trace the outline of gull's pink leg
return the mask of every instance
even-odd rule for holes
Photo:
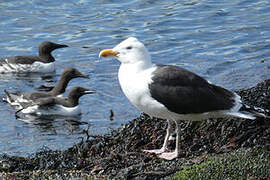
[[[172,127],[171,120],[167,120],[168,124],[167,131],[164,141],[163,145],[161,149],[148,150],[144,150],[142,151],[152,153],[159,154],[160,154],[166,151],[167,149],[168,141],[170,136],[172,132]]]
[[[177,156],[178,158],[179,148],[179,135],[180,131],[179,127],[180,128],[177,122],[175,120],[176,126],[176,134],[177,132],[176,136],[177,134],[176,139],[176,146],[174,151],[172,152],[164,152],[158,155],[159,157],[167,160],[171,160],[176,158]]]

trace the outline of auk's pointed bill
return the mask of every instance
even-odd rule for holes
[[[80,76],[81,78],[90,79],[90,76],[88,75],[84,75]]]
[[[99,54],[99,58],[102,57],[116,56],[120,53],[114,51],[111,49],[106,49],[102,50]]]
[[[90,90],[86,90],[82,93],[87,94],[92,94],[97,92],[94,90],[92,90],[88,89]]]
[[[90,79],[90,76],[88,75],[83,74],[79,72],[78,71],[78,75],[77,76],[81,78]]]
[[[58,44],[54,43],[56,48],[58,49],[59,48],[65,48],[70,46],[63,44]]]

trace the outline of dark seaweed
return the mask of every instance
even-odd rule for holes
[[[210,119],[206,121],[196,122],[189,122],[185,121],[181,122],[181,148],[180,157],[171,161],[160,159],[155,155],[142,152],[142,149],[160,148],[164,139],[166,127],[166,121],[155,118],[151,118],[145,114],[140,114],[142,115],[108,134],[101,136],[93,136],[86,130],[81,142],[70,148],[64,151],[54,151],[47,149],[41,151],[28,157],[19,157],[3,155],[0,156],[0,177],[7,178],[38,179],[37,178],[53,179],[57,178],[62,179],[78,178],[115,179],[167,179],[192,161],[202,161],[203,157],[210,154],[222,154],[240,149],[252,147],[259,147],[263,148],[270,154],[270,118],[261,118],[254,120],[250,120],[231,118]],[[248,89],[244,89],[237,92],[242,97],[244,102],[248,104],[270,110],[270,80],[266,80],[255,87]],[[169,147],[174,149],[174,141],[172,140]]]

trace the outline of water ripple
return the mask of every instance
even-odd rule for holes
[[[53,53],[56,59],[57,67],[56,75],[46,81],[39,77],[24,77],[0,76],[0,97],[4,97],[3,88],[12,91],[33,91],[41,85],[46,84],[54,85],[63,69],[68,66],[75,66],[82,72],[91,76],[90,80],[80,79],[72,80],[68,89],[72,86],[79,85],[97,90],[96,94],[83,97],[81,101],[83,114],[80,121],[89,123],[85,125],[71,125],[68,121],[55,118],[53,122],[43,121],[36,123],[28,123],[17,120],[14,116],[14,109],[1,101],[0,106],[3,113],[0,113],[0,151],[10,154],[25,155],[45,146],[55,149],[63,149],[79,141],[83,130],[89,125],[90,133],[95,134],[105,133],[138,116],[140,112],[131,105],[123,94],[119,85],[117,77],[119,62],[112,59],[98,59],[98,52],[105,48],[111,48],[127,37],[135,36],[145,43],[150,52],[155,63],[179,65],[199,74],[213,82],[231,89],[250,87],[263,80],[270,78],[269,68],[270,64],[269,58],[270,34],[270,3],[264,0],[254,1],[241,0],[231,1],[194,0],[190,1],[133,0],[129,1],[103,0],[88,1],[84,0],[70,0],[64,1],[40,0],[24,1],[15,0],[0,2],[0,57],[28,54],[37,54],[39,43],[45,40],[68,44],[69,48],[57,50]],[[109,120],[111,108],[115,115],[113,122]]]

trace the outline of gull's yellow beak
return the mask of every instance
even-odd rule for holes
[[[120,53],[114,51],[111,49],[106,49],[102,50],[99,54],[99,58],[102,57],[116,56]]]

